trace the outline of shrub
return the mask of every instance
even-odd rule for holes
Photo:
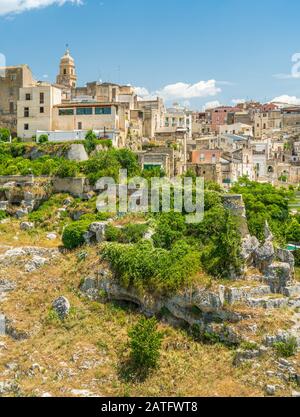
[[[93,151],[95,150],[97,143],[97,137],[95,133],[91,130],[89,131],[88,131],[85,137],[85,140],[84,145],[87,152],[89,154]]]
[[[9,130],[10,129],[5,128],[1,128],[0,131],[0,142],[8,142],[10,138],[11,134]]]
[[[62,239],[64,246],[68,249],[73,249],[78,247],[84,244],[85,243],[84,239],[84,235],[88,230],[90,223],[91,222],[85,221],[80,221],[69,224],[63,231]]]
[[[293,253],[295,260],[295,266],[299,267],[300,265],[300,251],[299,249],[295,251],[293,251]]]
[[[285,341],[281,342],[278,342],[274,344],[274,347],[278,356],[284,357],[287,358],[295,355],[297,351],[297,341],[295,337],[291,337]]]
[[[48,142],[49,138],[48,140],[48,136],[47,134],[43,134],[39,136],[38,142],[41,144]]]
[[[129,330],[128,335],[130,339],[129,345],[131,350],[130,354],[132,363],[135,367],[139,369],[146,370],[152,369],[157,367],[160,356],[160,351],[163,337],[162,333],[157,331],[157,322],[155,318],[149,319],[141,318],[137,324],[133,328]]]
[[[78,175],[79,171],[79,164],[73,161],[68,161],[66,160],[65,162],[60,165],[56,172],[56,176],[60,178],[75,177]]]
[[[4,210],[0,210],[0,221],[6,218],[7,216],[6,212]]]
[[[159,218],[155,234],[153,236],[153,241],[156,247],[167,249],[171,249],[172,245],[178,240],[183,238],[184,234],[186,231],[186,226],[185,219],[183,215],[179,213],[175,213],[171,212],[172,213],[164,213],[159,216]]]
[[[32,212],[28,214],[28,219],[38,225],[45,227],[48,225],[53,227],[53,219],[57,213],[56,209],[62,206],[64,200],[69,196],[66,194],[56,194],[52,196],[47,201],[43,202],[37,210]]]
[[[120,242],[121,232],[120,228],[115,227],[111,225],[110,224],[107,228],[105,233],[107,241],[112,242]]]
[[[192,247],[184,241],[178,241],[173,247],[171,251],[154,247],[149,241],[142,240],[141,242],[130,245],[114,243],[107,243],[104,247],[102,255],[104,260],[109,261],[114,272],[122,285],[128,288],[132,286],[138,290],[167,294],[178,291],[181,288],[191,283],[199,269],[200,263],[200,254]]]
[[[128,243],[137,243],[142,239],[148,228],[147,224],[129,224],[122,228],[119,228],[109,225],[106,231],[106,236],[107,240],[111,242]]]

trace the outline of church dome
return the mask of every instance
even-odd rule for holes
[[[70,54],[70,53],[69,49],[67,49],[64,55],[61,59],[61,62],[70,62],[74,63],[74,59],[73,58]]]

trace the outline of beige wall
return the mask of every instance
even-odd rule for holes
[[[6,67],[4,70],[4,77],[0,75],[0,127],[6,127],[10,129],[13,133],[17,133],[17,102],[19,99],[19,92],[20,88],[33,85],[35,82],[32,76],[32,73],[30,69],[27,65],[20,65],[22,66]]]
[[[52,130],[52,107],[61,103],[61,90],[45,83],[37,85],[34,87],[29,87],[20,89],[20,99],[17,106],[17,114],[18,118],[17,127],[18,136],[25,139],[28,139],[35,135],[37,130],[47,131]],[[40,94],[44,93],[44,102],[42,103],[40,99]],[[27,107],[29,111],[29,116],[25,118],[25,110]],[[26,94],[30,94],[30,100],[26,100]],[[25,125],[28,125],[29,129],[25,130]],[[43,112],[40,110],[43,109]]]
[[[219,133],[222,134],[234,134],[238,135],[240,134],[249,136],[253,136],[253,131],[252,126],[243,124],[241,123],[235,123],[237,124],[227,125],[223,125],[219,127]]]
[[[119,118],[117,114],[117,109],[113,105],[111,108],[113,112],[109,115],[96,115],[93,107],[92,106],[93,115],[76,115],[76,108],[78,107],[64,105],[64,108],[74,109],[74,115],[59,115],[59,110],[63,108],[61,106],[57,106],[53,108],[53,119],[52,130],[61,130],[65,131],[82,130],[102,130],[103,128],[112,129],[119,129]],[[81,129],[79,129],[79,123],[81,123]],[[80,107],[85,107],[81,103]]]

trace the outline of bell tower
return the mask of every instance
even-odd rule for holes
[[[70,54],[70,52],[67,44],[67,48],[65,53],[63,57],[61,58],[59,70],[59,74],[57,77],[57,84],[62,85],[69,88],[75,88],[77,80],[76,69],[74,60]]]

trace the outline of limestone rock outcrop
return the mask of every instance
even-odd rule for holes
[[[54,310],[58,315],[61,320],[64,320],[67,316],[69,313],[70,307],[70,303],[68,299],[65,297],[61,296],[52,302],[52,307]]]

